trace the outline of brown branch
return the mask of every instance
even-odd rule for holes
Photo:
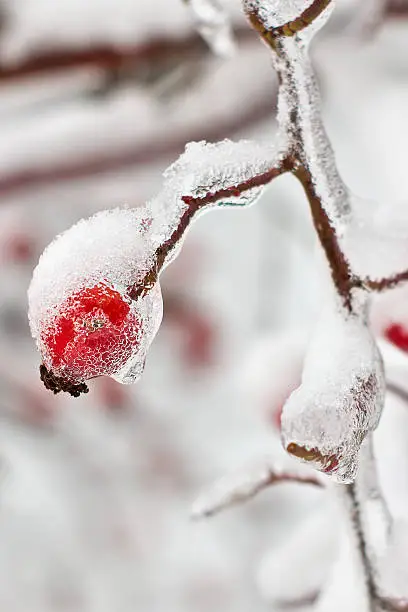
[[[107,44],[97,44],[90,46],[67,48],[50,48],[45,51],[39,51],[10,64],[0,62],[0,85],[18,79],[30,77],[47,76],[56,72],[62,72],[90,68],[96,68],[107,71],[114,71],[124,67],[131,67],[135,72],[139,69],[151,64],[158,63],[164,59],[200,56],[208,51],[207,46],[198,34],[192,33],[182,38],[156,38],[141,44],[125,46],[118,46]],[[234,34],[239,42],[245,43],[254,39],[253,34],[249,28],[241,26],[234,29]]]
[[[364,278],[361,282],[363,286],[371,290],[380,292],[394,287],[403,282],[408,281],[408,271],[404,271],[387,278],[383,278],[378,280],[374,280],[369,278]]]
[[[302,185],[308,199],[313,220],[314,225],[327,258],[331,271],[332,277],[339,294],[348,310],[352,310],[351,297],[351,291],[356,282],[353,276],[348,262],[342,250],[339,245],[336,233],[330,222],[321,200],[316,191],[310,171],[305,166],[298,166],[294,173]]]
[[[307,27],[312,24],[329,5],[332,0],[314,0],[314,2],[308,7],[296,18],[280,26],[267,28],[254,10],[248,10],[247,15],[251,24],[257,32],[261,35],[264,40],[271,48],[275,49],[277,40],[282,37],[291,37],[300,32]]]
[[[314,0],[314,2],[308,7],[296,18],[281,26],[275,27],[269,31],[276,37],[281,36],[289,37],[298,33],[313,23],[328,6],[331,2],[331,0]]]
[[[372,565],[365,536],[363,522],[360,505],[358,498],[356,484],[345,485],[345,489],[350,505],[350,518],[352,526],[354,530],[361,562],[366,583],[367,595],[369,602],[370,612],[377,612],[377,606],[379,598],[374,573],[374,569]]]
[[[163,158],[173,157],[181,153],[186,142],[204,140],[212,141],[221,140],[270,116],[276,104],[268,91],[265,96],[254,102],[240,114],[221,119],[209,125],[203,125],[185,132],[178,133],[174,138],[167,137],[158,142],[147,141],[127,150],[99,154],[94,157],[59,163],[45,168],[31,168],[0,176],[0,197],[14,196],[22,191],[44,188],[67,181],[78,180],[151,163]]]
[[[180,198],[187,206],[180,218],[179,223],[170,236],[157,250],[154,258],[155,262],[154,266],[147,272],[144,278],[131,288],[128,293],[131,298],[135,300],[145,295],[153,286],[169,255],[182,238],[187,228],[198,211],[210,204],[214,204],[223,199],[230,197],[237,197],[246,192],[254,188],[268,184],[273,180],[291,169],[292,165],[292,160],[288,157],[281,161],[278,165],[263,173],[230,187],[219,190],[215,192],[208,192],[205,196],[195,197],[186,195]]]
[[[349,264],[341,248],[334,228],[325,209],[321,198],[316,191],[314,179],[309,167],[307,156],[305,155],[302,122],[300,114],[301,100],[296,100],[291,109],[289,119],[290,125],[286,126],[296,143],[296,147],[292,154],[292,172],[300,182],[308,199],[314,225],[331,270],[333,281],[345,307],[350,311],[352,310],[352,289],[357,286],[361,286],[360,281],[353,275]],[[248,17],[251,24],[283,62],[277,65],[280,84],[284,82],[291,73],[284,50],[279,42],[279,37],[290,36],[297,32],[293,31],[291,33],[275,28],[266,28],[255,11],[249,11]],[[330,0],[317,0],[300,15],[293,23],[303,23],[305,27],[313,22],[329,4]],[[290,87],[291,95],[297,97],[296,82]],[[288,28],[287,24],[281,28]]]
[[[192,513],[192,518],[199,519],[211,517],[225,509],[248,501],[269,487],[281,484],[297,484],[308,485],[320,488],[324,487],[323,482],[314,476],[285,472],[280,472],[268,467],[261,470],[259,475],[250,475],[245,479],[245,474],[241,476],[237,483],[233,482],[228,487],[228,480],[225,479],[215,484],[213,489],[207,493],[195,503]]]

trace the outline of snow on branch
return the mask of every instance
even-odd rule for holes
[[[318,487],[323,487],[323,482],[317,477],[310,474],[289,472],[285,470],[280,470],[267,463],[254,469],[240,471],[232,475],[226,476],[214,484],[212,488],[204,493],[194,504],[192,510],[192,518],[199,519],[212,516],[229,507],[243,503],[254,497],[259,493],[267,488],[274,485],[288,483],[306,484]]]

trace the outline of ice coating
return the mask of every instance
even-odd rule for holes
[[[92,284],[104,279],[123,290],[142,278],[153,265],[155,250],[172,235],[188,205],[182,200],[183,196],[191,195],[196,197],[238,184],[257,174],[261,174],[274,165],[279,157],[273,148],[246,141],[236,143],[227,140],[214,144],[200,142],[187,145],[185,153],[164,172],[165,181],[161,192],[145,207],[136,209],[118,208],[101,212],[88,219],[80,221],[53,241],[45,250],[34,272],[29,291],[30,323],[33,334],[38,335],[38,321],[43,321],[52,308],[87,283]],[[230,195],[223,200],[232,205],[251,204],[260,194],[262,187],[257,187],[238,195]]]
[[[78,223],[55,239],[44,252],[34,272],[28,293],[30,327],[45,364],[55,375],[79,382],[103,374],[112,376],[121,382],[134,382],[143,370],[147,350],[161,322],[162,304],[160,288],[158,284],[137,301],[131,300],[127,294],[129,288],[144,276],[153,263],[153,253],[147,230],[151,224],[151,214],[148,208],[135,209],[116,209],[100,213]]]
[[[371,333],[363,320],[358,315],[349,315],[340,308],[330,307],[323,313],[317,325],[306,356],[301,386],[293,392],[283,408],[282,421],[282,435],[285,448],[295,456],[310,463],[339,482],[352,483],[356,474],[359,449],[366,435],[377,427],[381,414],[384,398],[384,377],[381,357]]]
[[[214,53],[222,57],[228,57],[232,55],[235,49],[235,46],[228,16],[226,13],[222,0],[187,0],[188,4],[191,8],[197,29]]]
[[[285,147],[283,141],[279,150],[274,147],[245,140],[236,142],[226,139],[218,143],[192,142],[186,145],[185,152],[164,173],[164,184],[162,190],[149,204],[154,216],[154,219],[150,233],[152,241],[157,247],[170,237],[182,214],[189,206],[182,200],[182,196],[202,197],[240,184],[255,176],[260,175],[277,165],[284,155]],[[218,200],[216,204],[208,204],[206,208],[222,205],[245,206],[254,203],[264,189],[261,185],[239,193],[235,192]]]
[[[271,29],[278,27],[293,21],[297,18],[308,8],[313,4],[313,0],[244,0],[245,8],[247,12],[256,12],[265,27]],[[331,2],[315,20],[297,35],[304,40],[310,40],[317,29],[320,29],[330,15],[333,8],[333,2]]]
[[[334,162],[334,153],[321,118],[321,100],[318,86],[312,65],[307,50],[301,46],[292,38],[284,38],[281,44],[284,61],[277,59],[279,69],[284,75],[284,81],[280,89],[278,113],[280,125],[292,125],[291,117],[296,116],[296,128],[289,136],[300,157],[310,173],[314,187],[331,222],[340,236],[350,216],[350,194],[341,177]]]

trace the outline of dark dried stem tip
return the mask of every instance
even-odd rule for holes
[[[90,388],[84,383],[75,383],[64,378],[56,376],[53,372],[48,370],[44,364],[41,364],[40,369],[40,378],[46,388],[56,394],[60,392],[66,392],[74,397],[78,397],[82,394],[88,393]]]

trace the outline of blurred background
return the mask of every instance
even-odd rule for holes
[[[287,176],[272,184],[256,207],[241,211],[225,210],[203,217],[191,229],[180,257],[163,275],[164,322],[150,352],[144,376],[138,386],[124,387],[107,378],[92,381],[90,393],[78,399],[48,393],[38,377],[39,358],[28,329],[26,291],[39,255],[54,236],[82,217],[109,207],[141,205],[160,189],[162,171],[182,152],[186,141],[248,138],[274,140],[277,84],[268,53],[241,17],[238,0],[229,1],[237,43],[236,55],[227,61],[214,58],[192,27],[191,16],[180,0],[0,0],[0,609],[9,612],[230,612],[308,608],[336,550],[335,532],[324,492],[291,485],[270,490],[252,502],[205,523],[194,523],[188,518],[192,502],[215,478],[265,454],[285,466],[288,462],[279,443],[279,410],[292,385],[299,380],[305,338],[319,305],[319,279],[313,263],[315,242],[306,203],[298,186]],[[408,198],[406,174],[408,119],[408,3],[404,0],[378,2],[376,13],[358,0],[340,0],[333,16],[311,51],[322,90],[324,115],[344,179],[358,195],[385,201]],[[408,453],[403,448],[408,436],[408,406],[404,392],[391,394],[377,440],[384,489],[394,512],[404,512],[408,498]],[[277,552],[291,542],[293,558],[305,553],[313,574],[307,584],[290,575],[290,550],[280,564]],[[391,369],[403,390],[408,372],[405,354],[390,351]]]

